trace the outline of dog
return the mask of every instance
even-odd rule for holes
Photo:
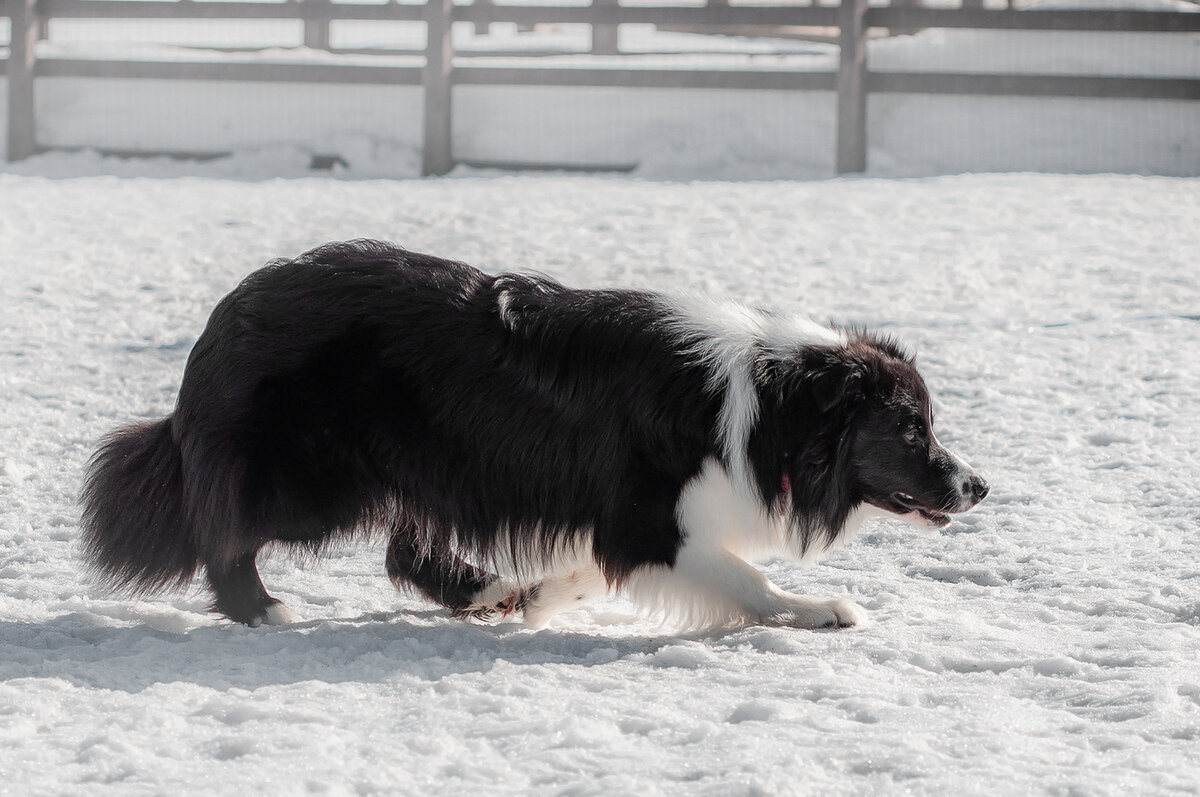
[[[291,622],[294,614],[265,590],[255,560],[265,545],[290,546],[318,554],[329,545],[365,534],[386,534],[386,571],[393,584],[441,605],[455,617],[484,622],[515,614],[534,628],[592,598],[622,588],[639,606],[675,617],[685,626],[783,625],[808,629],[853,626],[866,620],[865,611],[846,598],[820,600],[779,590],[747,559],[781,553],[808,560],[851,537],[870,516],[895,515],[924,528],[940,528],[987,496],[988,483],[935,439],[929,394],[910,354],[888,337],[694,296],[675,298],[641,290],[575,290],[544,276],[517,273],[488,275],[467,265],[370,240],[328,244],[253,272],[217,305],[188,359],[174,412],[165,419],[117,430],[104,440],[90,462],[81,498],[83,549],[93,572],[116,588],[141,595],[186,585],[202,569],[217,613],[250,626]]]

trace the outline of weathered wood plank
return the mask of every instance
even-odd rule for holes
[[[614,55],[619,52],[618,25],[614,24],[592,24],[591,29],[591,53],[599,55]],[[592,0],[593,6],[618,6],[618,0]]]
[[[39,0],[38,10],[40,14],[49,18],[172,19],[255,19],[364,20],[419,21],[423,19],[424,4],[390,3],[382,4],[289,2],[281,3],[234,2],[179,2],[171,0]]]
[[[303,23],[303,42],[305,47],[318,50],[329,50],[330,44],[330,18],[321,18],[319,19],[305,19]],[[302,3],[310,6],[310,10],[317,11],[316,6],[323,5],[331,5],[328,0],[301,0]],[[322,14],[327,13],[329,9],[320,9]]]
[[[630,6],[603,4],[584,6],[531,6],[486,4],[455,7],[455,19],[460,21],[483,22],[512,22],[520,24],[579,24],[602,25],[635,24],[684,25],[718,28],[741,25],[771,26],[776,25],[833,26],[837,25],[837,8],[826,6],[738,6],[716,5],[700,7]]]
[[[730,6],[718,3],[702,7],[596,5],[567,7],[484,4],[455,7],[455,20],[483,23],[501,21],[529,24],[545,23],[689,25],[707,27],[793,25],[825,27],[837,25],[839,9],[831,6]],[[1200,13],[1126,10],[1031,10],[886,6],[869,9],[866,23],[869,27],[910,28],[946,27],[993,29],[1122,31],[1129,32],[1200,32]],[[409,3],[364,4],[360,3],[334,3],[178,2],[174,0],[39,0],[38,13],[44,17],[106,18],[380,20],[422,21],[425,5]],[[24,0],[11,0],[16,6]]]
[[[52,77],[83,77],[133,79],[245,81],[313,83],[352,83],[421,86],[422,69],[418,66],[376,66],[292,63],[278,63],[210,61],[183,62],[135,61],[104,61],[85,59],[56,59],[40,59],[35,70],[37,76]]]
[[[524,85],[547,86],[707,89],[773,90],[792,91],[829,91],[835,88],[835,74],[827,72],[764,71],[754,70],[703,70],[512,67],[461,66],[454,71],[455,85]]]
[[[36,0],[9,0],[7,10],[11,20],[11,37],[6,69],[8,85],[7,98],[7,160],[17,161],[31,156],[37,152],[34,77],[36,61],[36,44],[38,40],[38,19],[35,10]]]
[[[999,95],[1085,98],[1106,98],[1200,100],[1200,79],[1069,75],[1021,75],[926,73],[869,73],[867,83],[869,92],[995,96]]]
[[[892,7],[872,7],[867,14],[867,26],[874,27],[917,29],[924,28],[968,28],[991,29],[1133,32],[1200,32],[1200,13],[1123,10],[1015,10],[1009,9]]]
[[[839,38],[840,48],[839,68],[837,76],[837,94],[836,169],[838,174],[863,172],[866,168],[867,136],[867,74],[866,53],[868,28],[864,22],[869,0],[842,0],[839,19],[840,34]]]
[[[427,0],[426,11],[427,38],[426,63],[423,72],[423,82],[425,94],[424,111],[423,170],[424,175],[442,175],[453,169],[452,124],[453,51],[451,33],[454,17],[453,0]]]

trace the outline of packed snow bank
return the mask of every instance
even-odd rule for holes
[[[158,179],[0,174],[0,768],[14,793],[373,794],[573,794],[1150,793],[1196,789],[1200,732],[1200,464],[1200,268],[1200,185],[1194,180],[1010,175],[927,179],[682,185],[598,178],[512,177],[409,181],[170,179]],[[304,619],[292,625],[252,630],[215,621],[198,592],[128,603],[81,579],[75,547],[80,472],[98,437],[117,424],[169,413],[186,356],[215,301],[266,259],[354,235],[383,237],[490,268],[537,268],[573,284],[682,288],[882,327],[913,345],[936,400],[940,437],[990,479],[994,492],[979,509],[932,535],[880,520],[825,563],[803,569],[775,561],[766,570],[782,587],[822,596],[851,595],[873,615],[867,628],[831,633],[759,628],[689,638],[671,635],[618,599],[565,615],[544,631],[466,626],[394,591],[384,576],[380,545],[345,549],[317,563],[272,556],[263,568],[265,582]],[[24,163],[25,172],[68,174],[80,161],[56,156]]]

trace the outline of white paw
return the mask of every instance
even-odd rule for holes
[[[530,595],[523,612],[523,619],[526,625],[535,629],[543,628],[553,617],[562,612],[583,606],[586,602],[607,592],[607,582],[599,571],[583,569],[543,580]]]
[[[296,622],[298,619],[297,615],[288,607],[282,603],[274,603],[267,607],[265,615],[262,619],[262,623],[266,625],[281,625]]]
[[[837,619],[837,627],[848,627],[868,624],[869,616],[865,609],[847,598],[839,598],[828,601],[830,608],[834,613]]]
[[[764,624],[810,629],[840,628],[866,624],[868,617],[866,611],[849,599],[843,598],[823,600],[796,598],[785,607],[764,619]]]

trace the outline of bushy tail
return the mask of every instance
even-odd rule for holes
[[[170,418],[117,430],[105,439],[91,461],[82,494],[82,532],[85,555],[94,571],[111,585],[134,595],[185,585],[197,570],[198,560],[183,509],[183,481],[180,451],[171,434],[171,422]]]

